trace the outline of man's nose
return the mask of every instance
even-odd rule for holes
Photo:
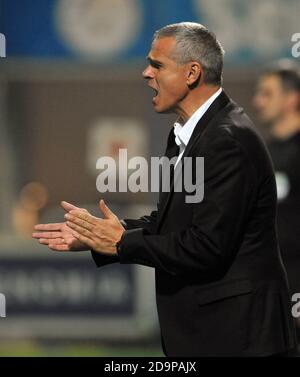
[[[148,79],[152,79],[154,78],[154,74],[152,69],[150,65],[148,65],[145,70],[144,70],[142,74],[143,76],[143,78]]]

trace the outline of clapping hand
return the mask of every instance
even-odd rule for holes
[[[107,255],[117,255],[116,244],[121,238],[125,229],[118,218],[106,205],[102,199],[99,204],[99,207],[105,218],[98,218],[90,214],[79,209],[71,209],[65,216],[67,221],[66,224],[72,231],[72,235],[82,244],[88,245],[91,250]]]
[[[60,223],[38,224],[34,227],[35,231],[32,235],[32,237],[38,240],[42,244],[47,245],[51,250],[58,251],[80,251],[89,250],[89,246],[83,243],[75,237],[71,228],[64,222]],[[89,213],[88,211],[82,208],[77,207],[67,202],[63,201],[61,204],[65,211],[70,212],[68,211],[75,210],[79,211],[82,213]]]

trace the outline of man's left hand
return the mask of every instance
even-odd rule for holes
[[[121,238],[125,229],[118,218],[106,205],[102,199],[99,204],[99,207],[105,218],[98,218],[87,213],[77,210],[72,210],[64,216],[67,220],[67,225],[74,231],[73,234],[77,239],[90,247],[93,251],[108,255],[116,255],[117,253],[116,244]]]

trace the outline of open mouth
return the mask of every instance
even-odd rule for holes
[[[157,90],[153,88],[152,88],[154,92],[154,96],[153,99],[155,99],[158,95],[158,90]]]

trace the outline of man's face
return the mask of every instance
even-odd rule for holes
[[[159,113],[176,112],[180,107],[181,101],[187,96],[189,89],[187,84],[188,70],[187,65],[179,65],[172,59],[172,54],[176,46],[175,38],[171,37],[165,37],[155,40],[148,55],[149,64],[143,73],[143,77],[147,80],[150,87],[155,90],[155,95],[152,100],[155,111]]]
[[[263,122],[271,123],[276,121],[281,117],[285,107],[286,95],[282,87],[281,83],[280,78],[275,75],[267,75],[262,77],[259,81],[253,103],[260,117]]]

